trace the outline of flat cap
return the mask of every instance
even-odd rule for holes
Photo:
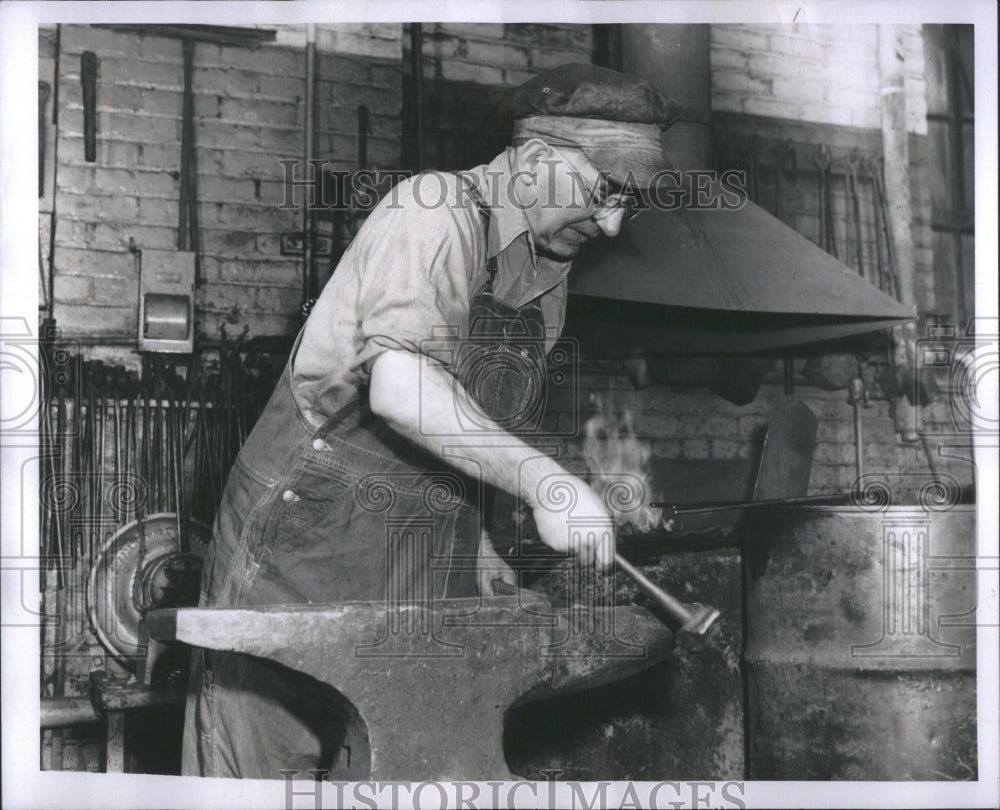
[[[567,64],[547,71],[529,80],[516,89],[514,95],[514,119],[532,116],[567,116],[659,125],[664,128],[672,124],[678,114],[677,104],[664,96],[647,82],[630,77],[610,69],[588,64]]]
[[[661,133],[677,119],[679,110],[675,102],[665,97],[649,83],[606,68],[585,64],[568,64],[547,71],[531,79],[515,90],[513,102],[515,145],[537,136],[555,146],[572,146],[582,150],[595,167],[620,182],[643,187],[648,186],[658,171],[668,167],[661,149]]]

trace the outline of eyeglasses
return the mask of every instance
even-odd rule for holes
[[[591,217],[596,223],[610,217],[619,210],[624,210],[623,222],[632,220],[641,213],[645,208],[634,194],[612,193],[606,196],[599,202],[594,202],[595,210]],[[604,177],[599,171],[599,178],[587,192],[589,199],[595,201],[600,197],[598,187]],[[577,164],[566,156],[564,152],[558,148],[550,145],[553,150],[559,153],[568,164],[577,172],[578,176],[582,179],[584,175]]]

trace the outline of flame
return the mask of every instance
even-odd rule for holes
[[[624,533],[638,532],[644,533],[664,525],[662,511],[648,505],[653,496],[650,479],[649,464],[651,453],[649,446],[635,435],[632,415],[627,407],[616,407],[611,395],[591,394],[591,401],[597,412],[586,422],[583,454],[591,475],[591,487],[602,498],[619,530]]]

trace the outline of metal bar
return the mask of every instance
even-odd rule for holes
[[[358,170],[364,170],[368,168],[368,136],[370,131],[369,112],[367,105],[360,105],[357,107],[358,127]]]
[[[849,181],[849,185],[855,233],[855,248],[858,272],[861,277],[865,277],[864,267],[860,196],[857,173],[858,157],[855,153],[846,158],[847,174]]]
[[[38,85],[38,198],[40,199],[44,196],[45,186],[45,169],[46,133],[46,106],[51,93],[51,88],[48,82],[39,80]]]
[[[302,168],[303,178],[314,168],[311,162],[314,155],[315,77],[315,59],[316,53],[315,24],[307,24],[306,69],[304,140],[304,163]],[[316,292],[313,288],[314,218],[309,194],[307,194],[303,214],[303,307],[307,307]],[[313,177],[314,182],[320,182],[320,178]]]
[[[62,728],[87,724],[104,722],[104,718],[96,711],[89,697],[54,697],[40,699],[40,727],[44,729]]]
[[[733,510],[753,509],[780,506],[831,503],[835,503],[848,500],[852,493],[829,493],[820,495],[802,496],[754,501],[726,502],[705,502],[686,505],[675,505],[665,502],[655,502],[649,505],[655,508],[662,508],[677,516]]]
[[[107,716],[106,757],[106,765],[105,772],[110,773],[125,773],[125,747],[124,743],[125,729],[125,711],[110,711]]]
[[[262,43],[273,42],[276,38],[276,31],[265,29],[248,29],[224,26],[161,24],[93,24],[91,27],[117,31],[133,32],[148,36],[192,39],[197,41],[241,47],[258,48]]]
[[[193,51],[190,41],[186,38],[183,42],[183,89],[182,114],[181,157],[177,248],[181,251],[190,250],[189,223],[190,219],[189,212],[191,192],[190,183],[191,176],[189,170],[193,148],[193,135],[192,106],[190,102],[192,95]]]
[[[61,54],[61,25],[57,24],[55,40],[55,58],[53,82],[53,100],[52,121],[54,130],[53,145],[53,191],[57,186],[59,133],[58,132],[58,120]],[[57,203],[58,195],[54,191],[51,205],[48,262],[47,273],[46,315],[48,319],[52,319],[54,303],[53,294],[54,290],[55,260],[55,240],[57,229]]]
[[[81,54],[81,78],[83,101],[84,125],[84,142],[85,160],[92,163],[96,161],[96,90],[98,63],[96,52],[86,51]]]

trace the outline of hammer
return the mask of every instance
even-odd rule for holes
[[[694,605],[690,606],[678,600],[657,586],[626,560],[620,553],[616,552],[615,559],[617,566],[636,582],[640,589],[672,619],[681,625],[675,635],[676,643],[688,650],[695,650],[704,646],[708,633],[720,616],[719,610],[708,606]]]

